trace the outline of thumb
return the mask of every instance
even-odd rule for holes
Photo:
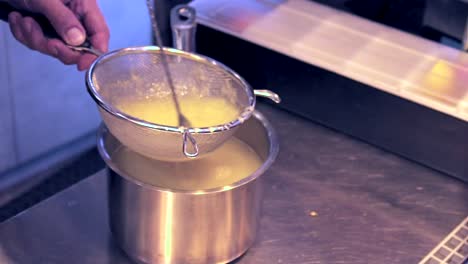
[[[84,28],[73,12],[60,0],[38,0],[34,1],[30,1],[31,6],[30,8],[43,14],[47,17],[57,32],[67,44],[76,46],[81,44],[85,41],[86,37],[86,33]]]

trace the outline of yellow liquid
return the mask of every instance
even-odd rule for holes
[[[180,107],[182,113],[190,122],[192,127],[206,127],[220,125],[230,122],[237,119],[240,113],[236,106],[226,100],[219,98],[206,98],[186,97],[178,97]],[[172,97],[158,98],[144,100],[124,101],[116,105],[120,111],[145,121],[161,125],[174,126],[178,126],[178,115]]]
[[[238,181],[250,175],[259,168],[262,164],[261,158],[244,142],[236,138],[232,138],[208,155],[199,159],[183,162],[168,162],[151,159],[132,151],[125,147],[122,147],[112,154],[112,158],[123,172],[129,176],[145,183],[164,188],[179,190],[201,190],[226,186]]]

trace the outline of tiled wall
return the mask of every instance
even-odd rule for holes
[[[0,23],[0,98],[0,172],[19,163],[35,157],[57,146],[65,143],[89,131],[97,126],[100,120],[94,103],[87,93],[84,82],[84,73],[78,72],[74,66],[65,66],[56,60],[30,50],[21,45],[14,39],[5,23]],[[150,30],[148,14],[144,0],[139,1],[117,0],[100,0],[100,5],[105,15],[111,31],[111,38],[110,49],[114,49],[129,46],[146,45],[150,43]]]
[[[13,117],[10,90],[8,84],[8,75],[7,68],[8,62],[6,54],[8,52],[6,48],[6,34],[4,25],[0,25],[0,171],[4,168],[13,166],[16,162],[14,140]]]

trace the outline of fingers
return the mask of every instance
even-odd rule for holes
[[[83,0],[81,1],[71,1],[68,8],[78,16],[79,16],[86,30],[87,37],[94,48],[103,52],[108,52],[109,34],[109,30],[104,17],[95,0]],[[82,52],[78,58],[74,57],[69,53],[63,54],[65,51],[60,50],[60,54],[67,58],[61,61],[68,61],[74,58],[78,60],[76,62],[78,70],[82,71],[87,69],[97,57],[94,55]],[[40,1],[53,1],[51,0],[37,0]],[[74,52],[72,53],[76,55],[78,53]]]
[[[80,58],[77,64],[77,69],[80,71],[87,70],[97,57],[95,55],[91,54],[83,54]]]
[[[44,36],[42,30],[35,20],[29,17],[23,17],[18,13],[14,12],[9,15],[9,24],[12,32],[16,39],[23,44],[31,49],[37,50],[42,53],[51,55],[47,48],[47,40]]]
[[[107,52],[110,35],[109,30],[104,17],[102,13],[95,0],[85,0],[79,3],[82,5],[71,7],[80,13],[90,41],[93,47],[103,52]],[[96,56],[89,54],[84,54],[80,59],[77,65],[78,69],[81,71],[89,68],[90,66],[96,58]]]
[[[10,28],[11,31],[13,35],[17,40],[23,44],[25,44],[25,36],[23,32],[22,25],[22,19],[21,15],[17,12],[11,12],[8,17],[8,21]]]
[[[25,33],[26,45],[30,48],[38,51],[45,54],[52,55],[49,51],[47,47],[47,44],[48,40],[44,35],[41,28],[35,20],[29,17],[25,17],[23,20],[23,24],[26,32]]]
[[[82,57],[80,53],[72,50],[61,41],[56,39],[47,39],[43,34],[42,30],[35,20],[29,17],[22,17],[18,12],[12,12],[9,16],[9,24],[14,37],[20,42],[29,48],[54,57],[58,59],[64,64],[69,65],[78,63]]]
[[[85,40],[86,32],[93,47],[103,52],[108,52],[109,34],[109,30],[102,14],[95,0],[71,1],[68,7],[60,0],[35,0],[29,2],[28,8],[32,11],[44,14],[50,21],[56,30],[69,45],[79,45]],[[56,39],[49,39],[45,37],[41,28],[35,20],[29,17],[22,17],[18,12],[12,12],[9,16],[9,22],[11,30],[16,39],[23,44],[31,49],[50,55],[58,59],[66,65],[75,64],[80,71],[87,69],[97,57],[91,54],[77,52],[72,50],[60,40]],[[83,26],[77,18],[77,17],[82,18]]]
[[[51,51],[55,50],[56,55],[55,57],[59,59],[63,64],[67,65],[71,65],[76,64],[79,71],[87,70],[97,57],[93,54],[85,53],[74,51],[68,47],[62,42],[58,40],[54,39],[53,40],[49,40],[48,47]]]
[[[62,42],[58,40],[50,40],[48,44],[50,50],[56,50],[56,56],[63,64],[68,65],[76,64],[79,71],[87,70],[97,57],[95,55],[86,53],[82,53],[72,50],[68,47]]]
[[[49,40],[48,47],[50,50],[55,50],[57,55],[55,57],[59,59],[63,64],[68,65],[76,64],[79,71],[87,70],[92,63],[97,58],[95,55],[87,53],[78,52],[71,49],[67,46],[61,41],[54,39]]]
[[[67,44],[76,46],[81,44],[85,41],[86,37],[86,32],[75,14],[60,0],[37,0],[33,1],[30,1],[30,8],[35,11],[39,12],[45,15],[49,20],[54,27],[57,32],[63,39]]]
[[[95,0],[88,0],[83,2],[83,7],[82,14],[83,22],[86,28],[88,36],[90,40],[92,45],[97,49],[103,52],[107,52],[110,35],[109,30],[104,17],[102,13]]]

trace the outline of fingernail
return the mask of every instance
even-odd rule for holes
[[[31,33],[32,29],[32,24],[30,20],[29,19],[25,19],[24,23],[25,29],[27,33]]]
[[[74,27],[67,31],[66,36],[66,42],[71,45],[78,45],[82,44],[85,40],[85,36],[81,31],[81,30],[75,27]]]
[[[98,49],[100,52],[104,53],[108,52],[108,50],[107,46],[103,45],[100,45]]]
[[[9,17],[12,23],[17,23],[19,16],[17,13],[13,12],[9,15]]]

